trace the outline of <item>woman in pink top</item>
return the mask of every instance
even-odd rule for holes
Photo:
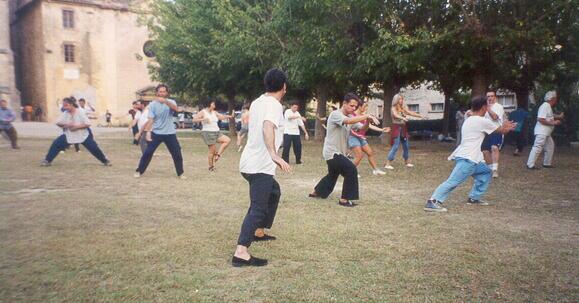
[[[390,127],[380,128],[374,125],[368,123],[368,120],[354,125],[353,125],[348,137],[348,144],[354,155],[353,163],[358,167],[363,157],[364,153],[367,155],[369,163],[373,170],[373,175],[384,175],[385,172],[377,168],[376,162],[373,151],[368,144],[366,137],[366,133],[369,128],[376,131],[383,132],[390,132]],[[353,116],[366,114],[368,103],[364,101]],[[374,123],[378,124],[378,120],[375,119]]]

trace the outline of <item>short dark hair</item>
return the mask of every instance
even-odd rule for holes
[[[284,84],[288,85],[287,84],[287,77],[285,73],[281,70],[276,68],[272,68],[266,72],[264,79],[264,84],[266,92],[277,92],[283,89]]]
[[[87,101],[83,98],[81,98],[77,101],[80,102],[82,101],[85,102]]]
[[[487,105],[487,101],[486,96],[476,96],[478,97],[474,97],[471,101],[471,110],[474,111],[479,111],[482,107]]]
[[[70,97],[68,98],[64,98],[63,101],[65,103],[67,103],[71,105],[76,108],[78,108],[78,103],[77,105],[76,100],[74,97]]]
[[[300,105],[299,101],[295,100],[293,101],[292,101],[289,103],[290,107],[295,105],[299,106]]]
[[[343,104],[350,101],[352,99],[357,101],[359,106],[360,105],[363,103],[359,97],[354,93],[350,93],[352,92],[348,93],[343,97],[342,105]]]
[[[201,106],[202,104],[203,108],[207,108],[209,107],[211,103],[215,102],[216,106],[217,105],[217,101],[213,98],[211,97],[209,97],[207,98],[203,100],[202,99]]]
[[[158,84],[155,89],[156,92],[158,92],[160,88],[163,88],[164,87],[168,93],[169,91],[169,89],[167,85],[165,84]]]

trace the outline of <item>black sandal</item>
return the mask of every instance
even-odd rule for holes
[[[354,207],[358,205],[359,204],[357,204],[350,200],[346,200],[345,202],[340,201],[337,203],[341,206],[348,207]]]
[[[216,170],[214,166],[210,166],[208,170],[211,172],[215,172],[215,170]]]

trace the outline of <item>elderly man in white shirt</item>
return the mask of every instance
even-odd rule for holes
[[[530,152],[527,164],[527,168],[532,169],[536,169],[535,164],[540,154],[544,151],[543,167],[548,168],[552,168],[552,160],[553,158],[555,145],[551,135],[554,129],[554,127],[561,124],[560,120],[564,118],[564,113],[558,114],[554,114],[552,108],[558,102],[557,93],[554,91],[548,91],[544,98],[545,102],[539,107],[536,125],[534,129],[535,138],[533,146]]]
[[[293,102],[290,107],[290,108],[285,111],[284,115],[285,121],[284,125],[283,148],[282,157],[285,161],[289,163],[289,152],[292,144],[293,144],[295,159],[296,157],[296,164],[302,164],[301,157],[302,152],[302,148],[300,132],[300,128],[304,131],[306,140],[309,140],[309,135],[305,127],[304,122],[307,120],[303,117],[302,117],[298,110],[300,105],[296,102]]]

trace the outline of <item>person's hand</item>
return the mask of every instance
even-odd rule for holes
[[[134,139],[138,141],[140,139],[141,133],[142,132],[139,132],[135,134]]]
[[[292,170],[291,166],[280,157],[276,154],[272,154],[271,157],[274,163],[283,171],[288,173],[292,171]]]
[[[555,126],[557,126],[561,124],[561,121],[559,120],[555,120],[554,123]]]
[[[306,132],[305,134],[305,137],[306,141],[309,141],[309,136]]]
[[[165,104],[167,102],[166,98],[162,97],[158,97],[157,100],[161,103]]]
[[[385,127],[384,129],[383,127],[383,132],[386,133],[390,132],[391,130],[391,128],[389,127]]]
[[[379,124],[379,120],[373,116],[371,115],[369,115],[368,120],[369,118],[370,122],[376,125]]]
[[[505,130],[510,131],[511,131],[516,128],[517,124],[517,123],[514,122],[509,120],[505,120],[507,121],[504,121],[502,126]]]
[[[304,123],[308,121],[307,120],[305,117],[301,117],[301,118]]]
[[[152,141],[151,132],[147,132],[146,135],[145,139],[147,142],[151,142]]]

